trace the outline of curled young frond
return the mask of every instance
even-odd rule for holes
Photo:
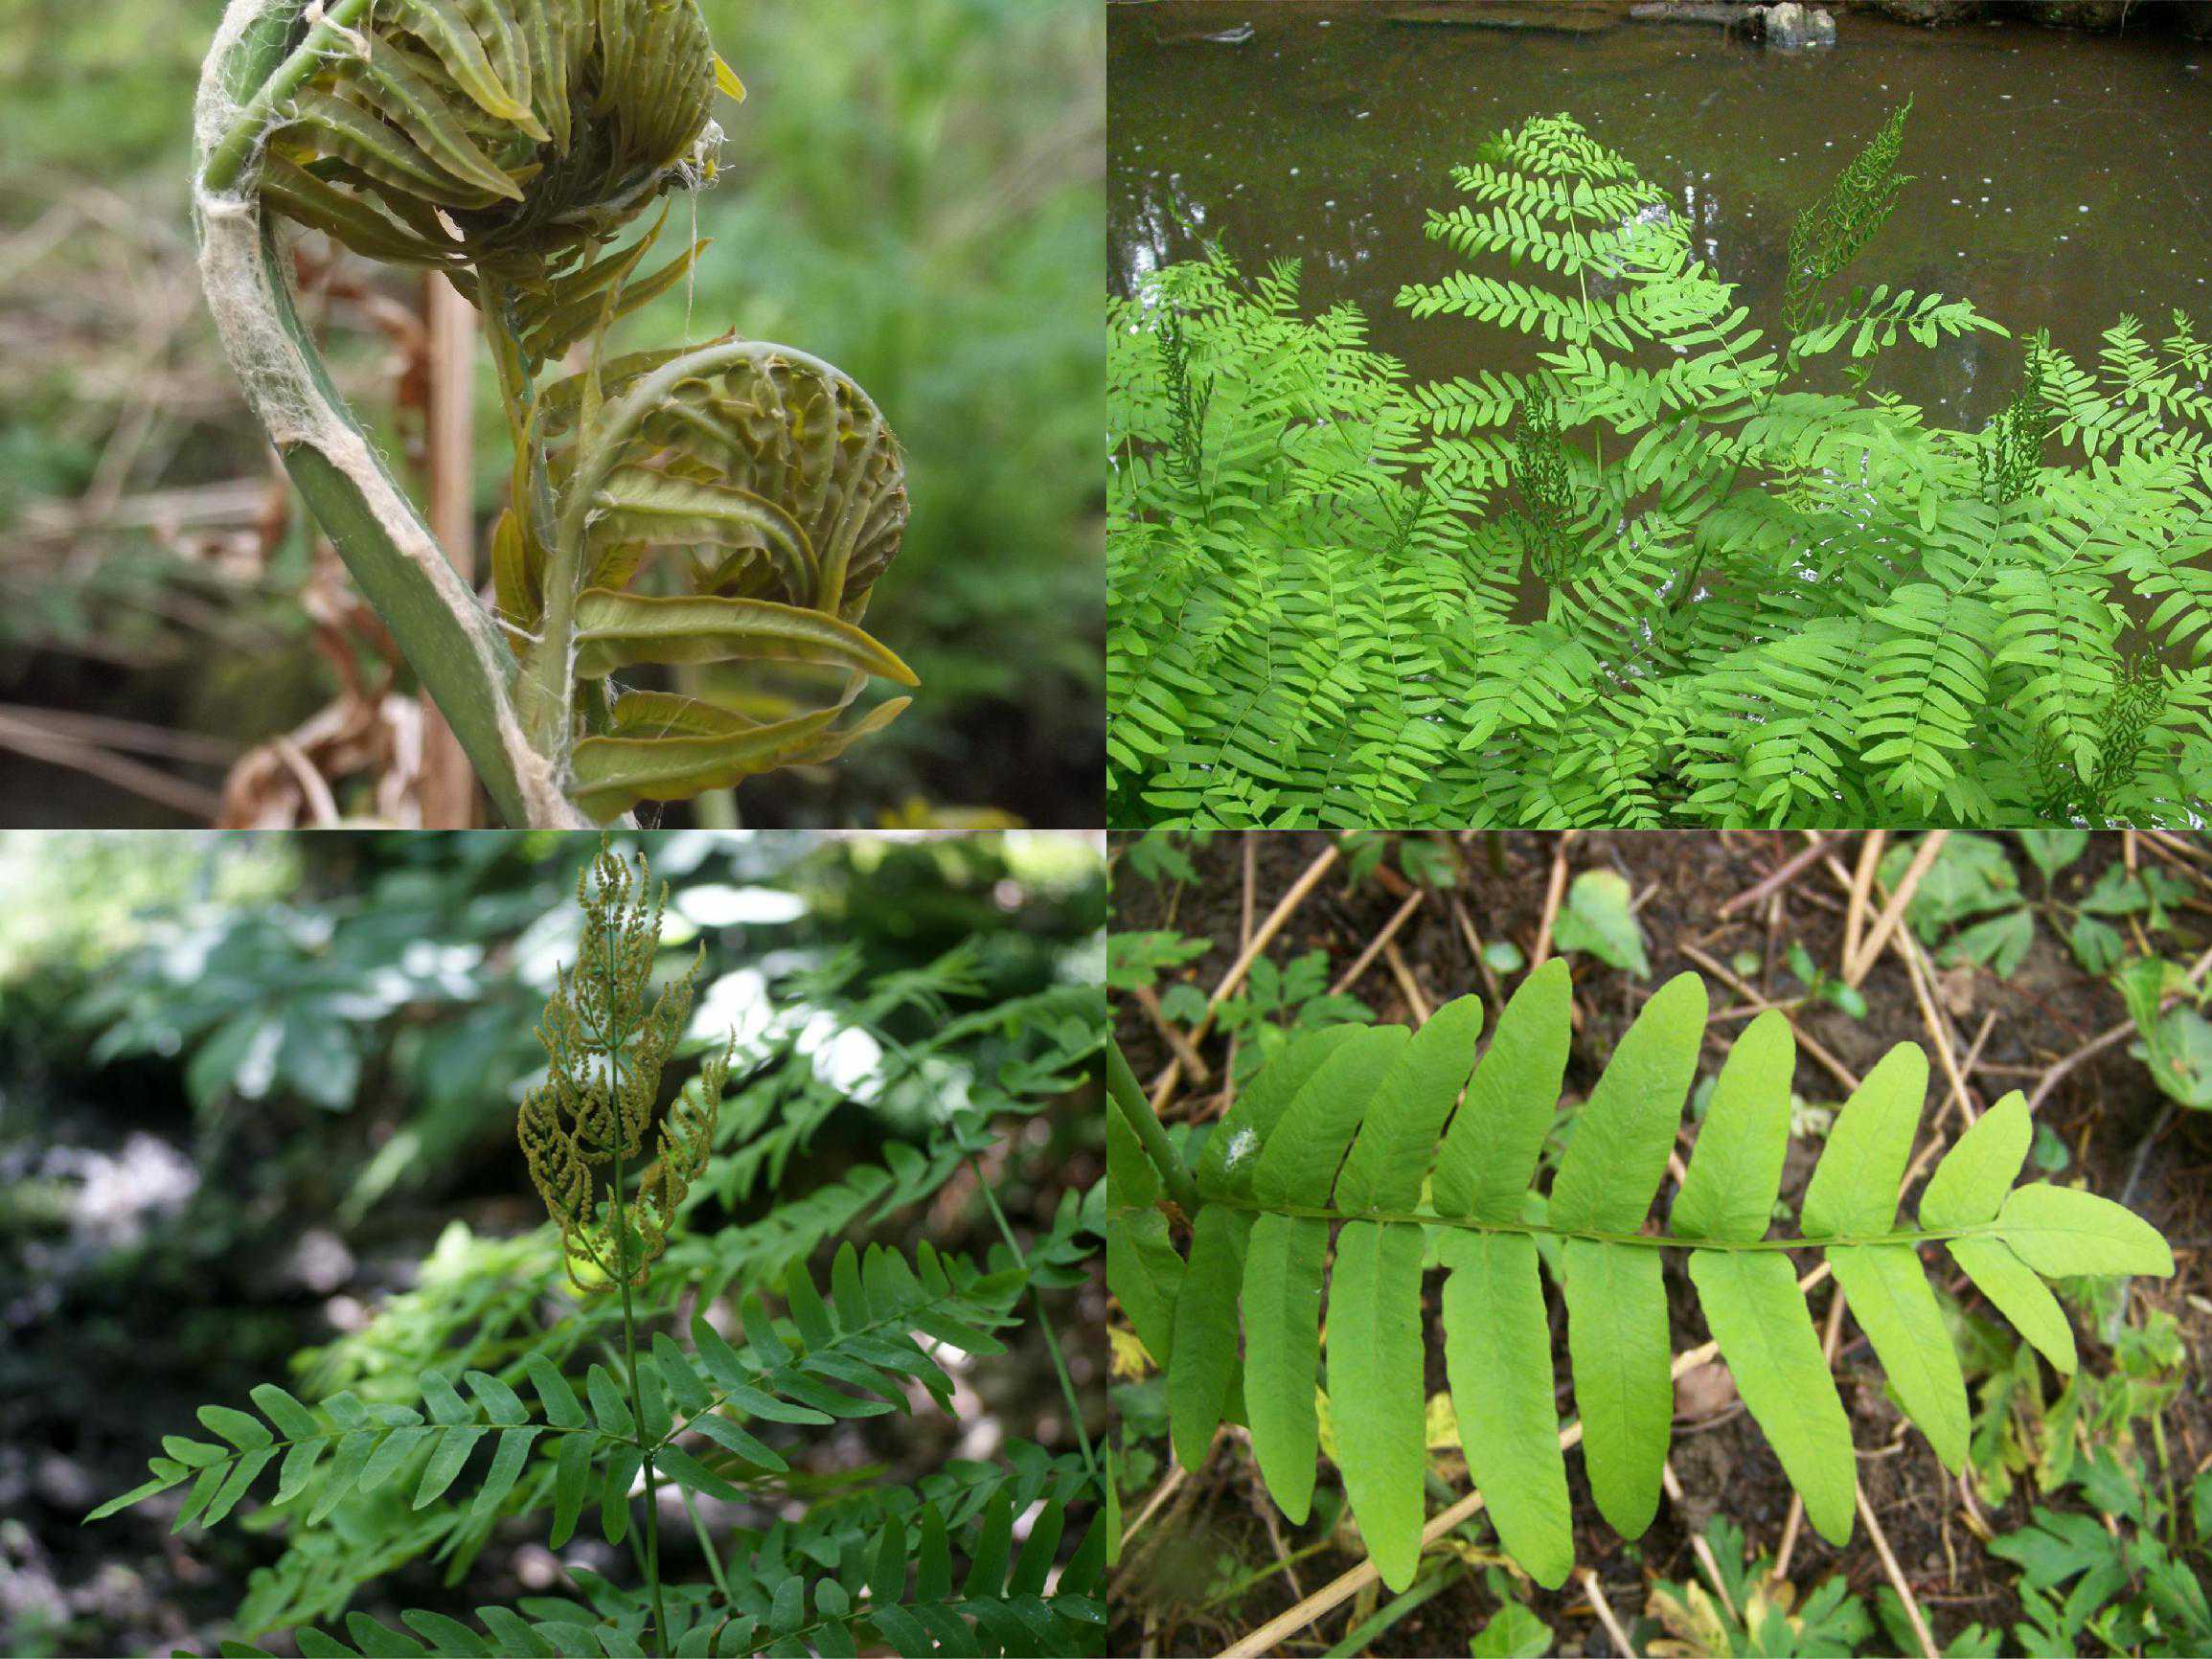
[[[574,258],[610,237],[658,194],[711,171],[718,132],[708,120],[718,65],[695,0],[372,0],[267,133],[260,190],[284,214],[383,261],[456,267],[492,263],[538,265]]]
[[[678,1098],[659,1126],[655,1158],[631,1196],[626,1174],[643,1156],[665,1065],[687,1026],[703,950],[680,975],[653,987],[667,889],[652,893],[648,863],[641,852],[634,870],[604,845],[579,877],[578,898],[585,916],[574,965],[560,970],[536,1034],[548,1056],[548,1079],[527,1094],[516,1128],[534,1184],[561,1233],[571,1282],[585,1291],[645,1282],[687,1193],[707,1161],[730,1059],[728,1049],[710,1057],[695,1089]],[[599,1192],[603,1166],[607,1170],[604,1203]],[[596,1270],[587,1281],[579,1266]]]
[[[853,622],[864,614],[872,588],[897,553],[907,516],[902,455],[875,400],[850,377],[804,354],[768,348],[750,352],[673,385],[625,436],[595,491],[587,549],[587,585],[623,588],[656,548],[689,549],[688,592],[766,600]],[[545,396],[546,429],[559,442],[574,438],[589,377],[581,376],[550,386]],[[623,360],[597,377],[600,394],[613,398],[679,356],[669,351]],[[574,448],[564,443],[550,457],[556,477],[565,481],[575,464]],[[526,588],[518,622],[533,626]]]
[[[885,419],[862,388],[829,364],[787,348],[728,340],[692,352],[645,352],[549,387],[541,410],[551,472],[563,496],[580,506],[579,593],[568,661],[542,668],[606,690],[605,719],[579,734],[573,755],[575,799],[602,819],[646,799],[681,799],[783,766],[825,761],[899,716],[908,700],[895,697],[841,726],[836,723],[872,676],[912,686],[916,675],[899,656],[859,625],[874,585],[896,555],[907,514],[902,455]],[[501,610],[522,632],[537,635],[548,570],[536,537],[512,535],[497,562]],[[744,665],[757,678],[717,698],[620,687],[613,677],[644,665]],[[653,554],[687,554],[650,595],[634,589]],[[616,400],[617,412],[583,431],[582,413],[597,396]]]
[[[895,551],[907,514],[901,456],[880,410],[847,375],[793,348],[730,342],[607,363],[607,330],[691,275],[701,241],[648,267],[673,193],[712,181],[721,132],[709,115],[717,90],[742,99],[744,89],[714,51],[694,0],[234,0],[201,84],[197,197],[210,301],[257,409],[341,551],[511,819],[563,826],[613,817],[640,801],[685,799],[781,766],[830,760],[908,706],[894,697],[837,726],[872,675],[916,684],[904,662],[855,625]],[[511,502],[490,537],[501,635],[340,407],[291,305],[281,239],[263,234],[264,213],[323,233],[367,258],[440,270],[482,313],[514,451]],[[606,680],[628,666],[730,663],[776,664],[778,682],[624,695]],[[627,591],[648,551],[688,550],[689,581]],[[587,365],[565,389],[538,384],[549,366],[576,354]],[[344,474],[292,459],[304,443]]]

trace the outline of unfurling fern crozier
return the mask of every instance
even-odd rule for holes
[[[872,584],[895,554],[907,512],[901,455],[880,410],[848,375],[796,348],[733,338],[609,358],[605,341],[617,321],[690,279],[703,242],[644,270],[674,195],[713,182],[723,134],[710,115],[717,90],[741,100],[744,88],[714,51],[696,0],[234,0],[201,82],[198,187],[203,282],[232,360],[301,490],[512,823],[564,827],[614,818],[642,801],[686,799],[784,766],[830,760],[908,706],[895,696],[838,725],[873,678],[914,686],[913,670],[859,625]],[[279,220],[318,231],[365,259],[441,272],[482,314],[513,446],[512,499],[490,536],[496,611],[480,608],[342,403],[296,309]],[[670,664],[688,671],[674,689],[628,688],[615,678]]]

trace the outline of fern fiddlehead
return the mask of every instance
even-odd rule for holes
[[[574,826],[839,753],[908,706],[897,698],[837,725],[872,676],[912,686],[912,670],[857,625],[874,580],[896,551],[906,510],[900,452],[878,410],[847,376],[798,351],[758,343],[650,353],[647,363],[604,364],[602,342],[612,324],[684,279],[697,246],[640,274],[666,213],[625,246],[620,239],[657,198],[712,181],[721,131],[708,116],[714,93],[744,90],[713,51],[694,0],[342,0],[304,10],[297,0],[234,0],[202,78],[197,197],[204,284],[234,364],[302,491],[463,743],[510,822]],[[278,221],[318,230],[365,258],[443,271],[485,317],[513,446],[513,501],[490,536],[497,613],[487,613],[455,574],[338,398],[293,307]],[[638,666],[670,663],[744,665],[756,682],[739,702],[650,692],[627,704],[607,677]],[[580,346],[587,366],[541,388],[547,368]],[[696,550],[686,566],[664,570],[646,555],[670,546]]]
[[[1973,1284],[2057,1368],[2075,1368],[2073,1337],[2044,1280],[2079,1274],[2170,1274],[2167,1243],[2133,1213],[2092,1194],[2037,1182],[2015,1188],[2033,1127],[2017,1091],[1977,1119],[1940,1162],[1919,1199],[1916,1227],[1897,1223],[1928,1072],[1918,1046],[1901,1043],[1869,1071],[1837,1116],[1800,1207],[1798,1236],[1768,1239],[1789,1138],[1794,1036],[1779,1011],[1759,1015],[1730,1048],[1663,1233],[1642,1230],[1662,1181],[1705,1034],[1705,988],[1690,973],[1663,985],[1625,1034],[1572,1126],[1548,1194],[1531,1193],[1567,1060],[1570,997],[1565,963],[1555,960],[1522,982],[1477,1064],[1478,999],[1449,1003],[1420,1028],[1344,1026],[1302,1035],[1240,1095],[1188,1170],[1197,1203],[1187,1258],[1176,1251],[1155,1204],[1161,1182],[1125,1116],[1114,1119],[1109,1282],[1167,1379],[1173,1446],[1186,1467],[1201,1464],[1222,1415],[1242,1409],[1268,1491],[1294,1521],[1308,1513],[1316,1472],[1316,1375],[1324,1376],[1339,1473],[1378,1570],[1393,1589],[1412,1581],[1425,1515],[1422,1291],[1429,1255],[1443,1271],[1444,1356],[1469,1466],[1507,1550],[1541,1584],[1562,1583],[1574,1556],[1540,1260],[1562,1289],[1585,1465],[1597,1509],[1623,1536],[1640,1536],[1655,1514],[1673,1412],[1663,1255],[1687,1250],[1689,1277],[1740,1393],[1822,1534],[1840,1544],[1851,1532],[1857,1486],[1849,1425],[1788,1252],[1821,1255],[1910,1419],[1953,1470],[1966,1457],[1968,1412],[1961,1368],[1917,1251],[1940,1242]]]

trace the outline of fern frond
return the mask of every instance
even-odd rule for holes
[[[482,1445],[492,1450],[472,1480],[471,1524],[502,1515],[526,1472],[552,1474],[518,1489],[529,1508],[551,1502],[553,1545],[564,1544],[593,1498],[611,1542],[627,1531],[629,1487],[647,1453],[676,1483],[718,1496],[735,1496],[733,1484],[782,1472],[786,1460],[744,1424],[753,1420],[810,1424],[907,1410],[907,1380],[948,1408],[953,1381],[916,1334],[985,1354],[1002,1351],[992,1332],[1007,1324],[1029,1275],[1009,1264],[987,1271],[922,1245],[912,1262],[880,1245],[861,1257],[848,1244],[836,1254],[828,1296],[795,1261],[784,1279],[787,1316],[778,1320],[756,1294],[740,1301],[745,1346],[737,1350],[700,1317],[688,1353],[662,1332],[638,1363],[646,1421],[629,1408],[627,1390],[601,1364],[588,1367],[582,1400],[558,1360],[534,1348],[499,1375],[468,1370],[466,1399],[442,1371],[422,1374],[418,1405],[365,1403],[347,1390],[310,1408],[271,1383],[252,1391],[261,1417],[219,1404],[201,1407],[199,1420],[226,1444],[170,1435],[147,1483],[93,1511],[93,1521],[191,1481],[172,1531],[221,1522],[282,1454],[273,1507],[294,1506],[307,1527],[318,1526],[343,1503],[397,1481],[420,1511],[456,1486]],[[527,1385],[537,1402],[535,1413],[517,1391]]]
[[[1186,1467],[1204,1461],[1220,1419],[1242,1400],[1263,1478],[1288,1516],[1308,1512],[1316,1463],[1315,1373],[1322,1372],[1344,1488],[1382,1579],[1394,1590],[1412,1581],[1425,1512],[1422,1308],[1429,1239],[1443,1272],[1444,1353],[1466,1456],[1506,1548],[1540,1584],[1562,1583],[1574,1557],[1540,1260],[1562,1286],[1585,1466],[1598,1509],[1624,1536],[1639,1536],[1655,1513],[1674,1412],[1663,1260],[1677,1249],[1742,1396],[1822,1534],[1841,1544],[1853,1525],[1856,1479],[1850,1428],[1787,1251],[1823,1256],[1904,1409],[1951,1469],[1964,1466],[1968,1417],[1962,1372],[1918,1252],[1939,1242],[2004,1316],[2063,1371],[2074,1367],[2073,1340],[2044,1280],[2082,1274],[2170,1274],[2173,1254],[2155,1229],[2117,1203],[2039,1181],[2016,1188],[2033,1125],[2018,1091],[1997,1102],[1946,1154],[1919,1198],[1916,1226],[1897,1214],[1926,1091],[1928,1062],[1916,1044],[1898,1044],[1870,1070],[1838,1114],[1800,1204],[1798,1236],[1768,1238],[1790,1139],[1794,1035],[1779,1011],[1760,1015],[1729,1049],[1663,1232],[1647,1230],[1706,1035],[1706,989],[1691,973],[1661,986],[1625,1034],[1586,1102],[1554,1125],[1571,1028],[1568,969],[1556,960],[1524,980],[1476,1063],[1482,1007],[1471,996],[1448,1005],[1419,1029],[1342,1026],[1302,1035],[1252,1079],[1199,1150],[1191,1172],[1200,1199],[1186,1258],[1175,1251],[1160,1206],[1163,1184],[1126,1130],[1110,1143],[1109,1282],[1167,1376],[1172,1442]],[[1547,1195],[1531,1193],[1546,1140],[1563,1128],[1566,1146]]]
[[[988,1500],[980,1524],[959,1553],[968,1557],[965,1572],[955,1569],[957,1515],[949,1517],[933,1502],[923,1502],[911,1526],[895,1516],[871,1536],[853,1540],[832,1568],[776,1550],[734,1577],[726,1602],[698,1590],[670,1597],[672,1655],[852,1653],[881,1643],[902,1655],[944,1655],[950,1659],[1044,1652],[1087,1655],[1099,1651],[1106,1611],[1098,1593],[1106,1560],[1104,1521],[1095,1521],[1067,1563],[1053,1574],[1067,1517],[1060,1499],[1043,1505],[1017,1551],[1013,1542],[1014,1495],[1003,1486]],[[550,1597],[475,1610],[478,1629],[445,1614],[412,1609],[399,1615],[405,1632],[357,1611],[345,1620],[352,1646],[309,1625],[292,1630],[294,1644],[308,1658],[365,1655],[484,1659],[491,1655],[642,1656],[651,1610],[643,1598],[625,1594],[588,1569],[570,1568],[593,1604]],[[221,1652],[268,1659],[266,1648],[227,1641]]]

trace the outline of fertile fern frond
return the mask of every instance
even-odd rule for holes
[[[1887,219],[1900,191],[1910,177],[1897,172],[1911,98],[1894,111],[1819,199],[1801,212],[1791,230],[1784,304],[1785,322],[1793,333],[1801,331],[1809,321],[1819,286],[1860,253]]]
[[[571,1282],[581,1290],[645,1284],[693,1181],[705,1167],[728,1070],[729,1049],[709,1057],[696,1090],[680,1095],[658,1129],[654,1157],[645,1166],[646,1141],[665,1063],[686,1029],[702,951],[687,972],[654,989],[653,966],[659,952],[667,889],[651,895],[650,870],[641,852],[635,873],[604,845],[577,879],[583,924],[574,965],[560,969],[537,1034],[550,1059],[548,1080],[525,1096],[516,1128],[533,1181],[560,1233]],[[635,1199],[625,1183],[625,1166],[643,1170]],[[612,1165],[604,1208],[599,1196],[600,1170]]]
[[[1542,1585],[1562,1583],[1575,1557],[1540,1261],[1562,1289],[1585,1466],[1597,1508],[1625,1537],[1640,1536],[1656,1512],[1674,1410],[1663,1261],[1676,1248],[1738,1388],[1821,1534],[1841,1544],[1852,1529],[1857,1480],[1850,1428],[1788,1250],[1822,1256],[1909,1417],[1954,1471],[1967,1456],[1969,1407],[1959,1361],[1918,1252],[1939,1241],[1993,1306],[2062,1371],[2075,1367],[2073,1337],[2043,1280],[2076,1274],[2170,1274],[2172,1252],[2155,1229],[2117,1203],[2040,1181],[2015,1188],[2033,1127],[2021,1094],[1998,1101],[1946,1153],[1919,1197],[1916,1226],[1897,1217],[1928,1077],[1923,1051],[1901,1043],[1870,1069],[1838,1114],[1800,1205],[1797,1237],[1768,1237],[1789,1144],[1795,1039],[1780,1011],[1760,1014],[1730,1048],[1662,1232],[1647,1230],[1706,1034],[1704,983],[1685,973],[1654,993],[1573,1116],[1548,1193],[1531,1192],[1554,1120],[1571,1034],[1568,969],[1554,960],[1523,981],[1476,1063],[1483,1010],[1472,996],[1448,1004],[1421,1027],[1333,1027],[1299,1037],[1244,1089],[1197,1152],[1191,1173],[1200,1200],[1186,1259],[1174,1247],[1158,1175],[1118,1120],[1112,1154],[1108,1277],[1139,1337],[1166,1372],[1173,1446],[1186,1468],[1202,1464],[1223,1415],[1243,1417],[1269,1493],[1293,1521],[1306,1518],[1316,1476],[1316,1384],[1325,1389],[1339,1474],[1377,1567],[1393,1590],[1412,1581],[1425,1516],[1424,1279],[1430,1262],[1443,1270],[1444,1358],[1468,1464],[1505,1548]]]

